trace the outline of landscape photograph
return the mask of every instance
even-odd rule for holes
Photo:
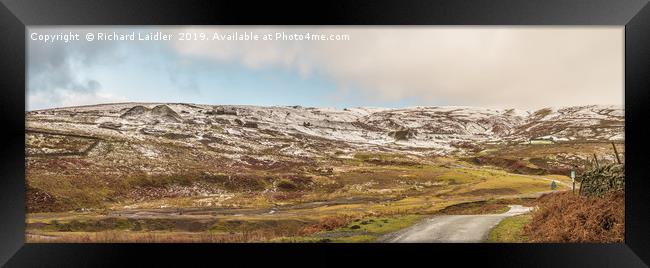
[[[624,243],[625,229],[625,136],[623,27],[198,27],[28,27],[25,128],[26,239],[28,243]]]

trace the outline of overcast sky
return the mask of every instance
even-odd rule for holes
[[[423,27],[224,27],[98,28],[30,27],[28,37],[28,63],[27,110],[113,102],[186,102],[206,104],[295,105],[338,108],[362,106],[389,107],[449,105],[531,109],[576,105],[603,104],[623,105],[623,27]],[[299,33],[348,34],[350,41],[299,41],[277,40],[268,41],[178,40],[178,33],[206,33],[211,40],[214,33],[226,34],[252,31],[256,34]],[[174,35],[171,41],[84,41],[85,33],[111,32],[144,34],[159,31]],[[79,33],[82,40],[69,42],[32,40],[32,34],[55,34],[68,32]]]

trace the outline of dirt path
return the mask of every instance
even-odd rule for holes
[[[507,217],[523,214],[530,211],[531,208],[518,205],[510,205],[510,210],[504,213],[500,214],[470,215],[442,215],[429,218],[411,227],[392,233],[386,235],[379,240],[379,242],[396,243],[418,243],[441,242],[451,242],[474,243],[481,242],[485,240],[490,229],[497,225],[500,221]]]

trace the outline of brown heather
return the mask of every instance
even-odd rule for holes
[[[524,229],[531,242],[554,242],[587,243],[593,242],[602,243],[624,243],[625,196],[623,191],[612,192],[602,197],[584,197],[568,192],[549,194],[543,196],[538,199],[536,204],[538,208],[533,214],[532,220]]]

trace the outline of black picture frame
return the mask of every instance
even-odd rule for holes
[[[0,91],[0,126],[4,135],[0,157],[0,263],[9,267],[38,266],[68,267],[73,266],[115,266],[130,265],[165,266],[198,262],[211,266],[233,263],[246,267],[254,263],[268,265],[327,266],[357,264],[363,267],[375,264],[390,265],[437,265],[490,264],[501,267],[646,267],[650,261],[650,211],[648,194],[650,175],[649,159],[645,155],[650,149],[646,140],[650,135],[645,119],[650,116],[646,105],[650,99],[650,7],[647,0],[557,0],[535,1],[530,0],[358,1],[251,2],[247,1],[129,1],[125,0],[103,1],[76,0],[26,1],[1,0],[0,9]],[[24,160],[25,106],[25,26],[35,25],[151,25],[318,25],[596,25],[625,25],[625,55],[626,231],[624,244],[324,244],[38,244],[25,244],[25,164]]]

